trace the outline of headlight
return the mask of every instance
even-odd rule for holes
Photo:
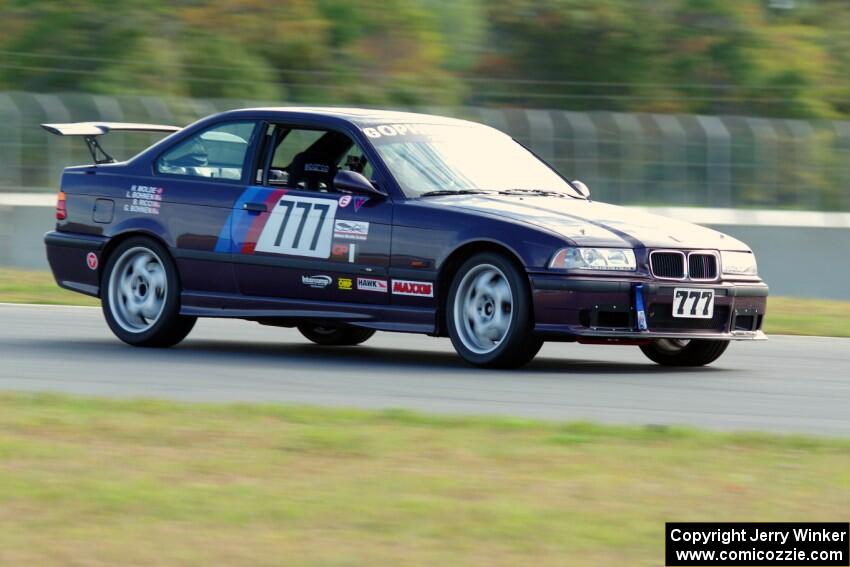
[[[597,270],[630,271],[636,270],[636,261],[633,249],[603,248],[575,248],[571,247],[558,250],[550,262],[549,268],[556,269],[574,269]]]
[[[754,254],[747,252],[743,252],[721,251],[721,255],[722,271],[724,275],[741,276],[757,276],[757,266]]]

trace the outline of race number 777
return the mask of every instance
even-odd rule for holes
[[[294,196],[284,196],[277,204],[267,220],[258,240],[255,250],[280,254],[321,258],[329,258],[335,217],[338,202],[336,200]]]
[[[673,317],[680,318],[703,318],[707,319],[713,317],[714,299],[714,290],[710,289],[680,288],[675,288],[673,296]]]
[[[313,232],[313,236],[310,242],[309,250],[315,250],[319,239],[321,229],[324,225],[330,205],[329,203],[318,204],[314,204],[302,202],[297,203],[287,202],[280,202],[281,207],[285,208],[285,213],[275,240],[275,246],[280,247],[293,208],[303,209],[304,213],[300,216],[300,220],[291,245],[292,249],[299,249],[305,225],[309,217],[309,214],[312,208],[320,212],[319,219]]]

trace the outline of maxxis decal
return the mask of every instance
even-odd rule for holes
[[[432,282],[428,282],[401,280],[392,280],[392,295],[401,295],[423,297],[434,297],[434,285]]]

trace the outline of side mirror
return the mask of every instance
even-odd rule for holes
[[[571,183],[574,188],[586,199],[590,200],[590,190],[587,185],[582,182],[578,180],[572,180]]]
[[[333,182],[335,191],[343,191],[352,193],[386,197],[386,194],[377,189],[367,178],[360,173],[348,170],[341,170],[336,173]]]

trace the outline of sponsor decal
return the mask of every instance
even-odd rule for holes
[[[333,235],[335,238],[355,240],[366,240],[369,232],[369,223],[367,222],[343,220],[335,220]]]
[[[348,260],[350,248],[352,245],[348,243],[333,243],[332,247],[331,254],[332,259],[342,261],[346,261]]]
[[[276,204],[260,234],[255,247],[256,252],[264,252],[318,258],[330,258],[332,239],[335,227],[334,221],[338,204],[337,200],[284,195]]]
[[[356,255],[356,244],[352,243],[338,243],[334,242],[332,246],[331,257],[333,260],[351,263],[354,263]]]
[[[368,201],[368,197],[364,197],[360,196],[362,197],[356,197],[354,200],[354,208],[355,212],[358,212],[363,205]]]
[[[388,293],[388,283],[386,280],[367,278],[363,278],[357,277],[357,290],[370,291],[384,293]]]
[[[304,170],[309,172],[313,172],[328,173],[329,171],[329,166],[322,164],[308,163],[304,165]]]
[[[123,210],[127,212],[152,215],[159,215],[162,198],[164,191],[162,187],[158,187],[141,185],[132,185],[130,189],[125,192],[125,196],[130,202],[123,205]]]
[[[425,297],[433,297],[433,282],[425,282],[401,280],[392,280],[392,293],[395,295],[403,295]]]
[[[99,263],[97,255],[93,252],[89,252],[86,257],[86,263],[89,269],[94,270],[98,268]]]
[[[302,284],[312,288],[319,289],[323,289],[330,285],[333,281],[331,277],[326,275],[314,275],[312,276],[302,276],[301,278]]]
[[[353,198],[349,195],[344,195],[339,198],[339,208],[343,208],[347,207],[350,203],[352,199]]]
[[[341,276],[338,280],[338,289],[343,290],[353,290],[353,282],[351,278],[343,278]]]
[[[408,135],[425,136],[432,136],[444,134],[446,127],[438,125],[418,124],[385,124],[372,127],[366,127],[361,130],[367,137],[375,139],[385,137],[410,136]]]

